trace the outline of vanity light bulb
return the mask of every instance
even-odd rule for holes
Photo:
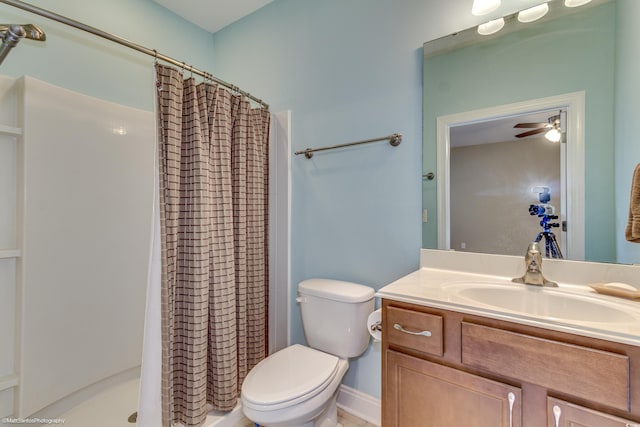
[[[479,25],[477,31],[481,35],[488,35],[493,34],[501,30],[505,26],[505,22],[503,18],[500,18],[493,20],[483,24]]]
[[[545,3],[523,10],[518,13],[518,21],[524,23],[532,22],[537,20],[541,18],[547,14],[549,10],[549,7],[547,3]]]
[[[480,16],[485,15],[497,9],[501,4],[501,0],[474,0],[472,7],[472,14],[476,16]]]
[[[592,0],[565,0],[564,4],[565,4],[566,7],[577,7],[581,6],[590,2]]]
[[[555,128],[550,130],[545,134],[545,138],[552,142],[556,143],[560,141],[561,137],[561,133],[556,129]]]

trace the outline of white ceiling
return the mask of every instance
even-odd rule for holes
[[[210,32],[214,33],[228,25],[250,14],[272,2],[274,0],[152,0],[176,14]],[[475,17],[470,13],[473,0],[423,0],[432,2],[433,14],[445,14],[459,17],[461,28],[452,28],[451,31],[456,31],[462,28],[470,27],[497,17],[507,15],[542,2],[542,0],[511,0],[503,2],[502,6],[491,14],[483,17]]]
[[[273,0],[162,0],[153,0],[156,2],[189,21],[212,33],[214,33],[228,25],[248,15],[261,8]]]

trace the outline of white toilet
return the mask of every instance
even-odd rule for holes
[[[374,309],[374,290],[369,287],[348,282],[324,279],[309,279],[299,283],[298,290],[304,333],[309,347],[296,344],[274,353],[256,365],[246,377],[242,386],[241,401],[245,416],[261,426],[272,427],[337,427],[336,399],[339,385],[349,366],[348,359],[359,356],[366,350],[370,337],[366,327],[367,317]]]

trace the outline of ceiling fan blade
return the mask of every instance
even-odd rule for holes
[[[546,128],[550,126],[548,123],[519,123],[514,126],[514,128]]]
[[[546,132],[546,128],[541,128],[543,129],[537,129],[529,131],[515,135],[515,137],[520,138],[542,133]]]

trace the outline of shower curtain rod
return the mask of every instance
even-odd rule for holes
[[[61,23],[84,31],[119,44],[172,64],[205,78],[213,81],[247,97],[266,108],[269,107],[267,103],[253,96],[249,93],[241,90],[236,86],[215,77],[213,75],[176,60],[170,57],[159,53],[155,50],[147,48],[120,37],[93,27],[72,19],[38,7],[18,0],[0,0],[0,2],[44,17]]]

